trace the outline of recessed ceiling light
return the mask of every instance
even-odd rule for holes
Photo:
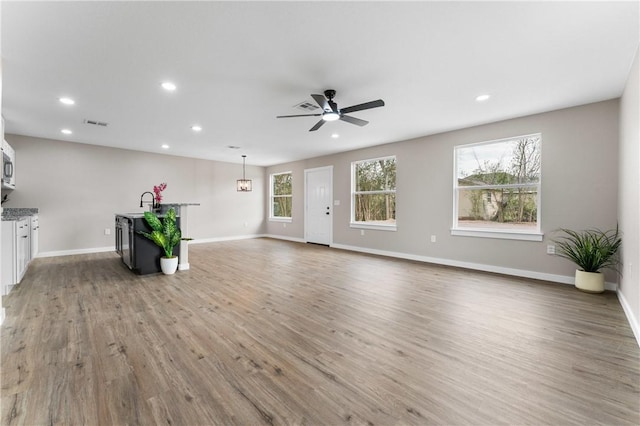
[[[163,82],[161,85],[165,90],[170,91],[175,91],[176,89],[176,85],[170,82]]]
[[[71,105],[75,104],[75,101],[73,99],[65,97],[61,97],[63,98],[59,98],[59,102],[60,102],[66,105]]]
[[[482,94],[484,95],[480,95],[475,98],[476,101],[480,102],[488,100],[490,97],[490,95],[486,94]]]
[[[335,133],[334,133],[330,136],[335,139],[339,138],[339,134]]]
[[[160,146],[164,149],[168,149],[170,148],[168,144],[164,144]]]
[[[67,129],[62,129],[61,132],[62,133],[66,135],[69,135],[73,133],[71,130]]]
[[[193,125],[191,128],[192,130],[196,132],[200,132],[202,129],[202,127],[198,125]]]

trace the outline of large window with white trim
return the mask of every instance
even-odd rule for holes
[[[472,235],[505,238],[541,240],[540,227],[541,151],[541,134],[528,135],[455,147],[454,206],[452,235]]]
[[[275,220],[279,220],[290,221],[292,217],[292,172],[284,172],[270,175],[270,201],[271,199],[270,219]]]
[[[352,162],[352,172],[351,227],[367,227],[391,230],[395,230],[396,224],[396,156]]]

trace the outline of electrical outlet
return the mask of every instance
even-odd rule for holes
[[[547,248],[546,253],[551,255],[555,254],[555,245],[547,245]]]
[[[430,240],[433,243],[437,242],[436,241],[436,235],[431,235]]]
[[[285,223],[283,223],[283,228],[286,228],[287,226],[287,224]]]
[[[110,228],[105,228],[104,231],[104,235],[111,235],[111,231]]]
[[[360,232],[361,236],[365,235],[365,230],[363,229],[362,228]]]

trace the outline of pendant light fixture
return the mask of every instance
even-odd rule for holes
[[[245,165],[246,155],[242,155],[243,161],[243,178],[238,180],[237,181],[237,191],[240,192],[248,192],[252,191],[252,182],[250,179],[246,179],[245,176]]]

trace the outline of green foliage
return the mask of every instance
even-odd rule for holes
[[[503,223],[535,223],[537,219],[537,187],[524,185],[536,185],[540,178],[540,137],[528,137],[467,148],[475,157],[477,167],[469,177],[460,172],[458,179],[459,188],[464,186],[469,203],[467,210],[459,213],[459,217]],[[483,185],[484,189],[473,189]]]
[[[273,217],[292,217],[292,174],[290,173],[274,174],[272,178],[273,192]]]
[[[277,196],[273,196],[273,217],[285,217],[287,218],[292,217],[292,197]]]
[[[573,261],[579,268],[586,272],[597,272],[602,269],[609,268],[618,272],[619,259],[618,255],[622,242],[618,227],[614,230],[603,231],[596,229],[591,229],[580,231],[575,231],[567,229],[561,229],[566,235],[554,240],[557,247],[556,251],[559,256]]]
[[[356,164],[355,171],[356,193],[354,203],[354,219],[358,222],[389,221],[395,221],[395,201],[396,179],[396,161],[394,157],[376,160],[360,162]]]
[[[292,173],[283,173],[279,174],[273,175],[273,194],[277,196],[278,195],[292,195]]]
[[[181,237],[181,232],[176,223],[176,214],[174,209],[170,208],[161,221],[153,212],[144,212],[144,216],[146,221],[152,229],[151,234],[143,231],[137,231],[142,235],[151,240],[163,249],[166,257],[173,258],[173,248],[180,243]]]

